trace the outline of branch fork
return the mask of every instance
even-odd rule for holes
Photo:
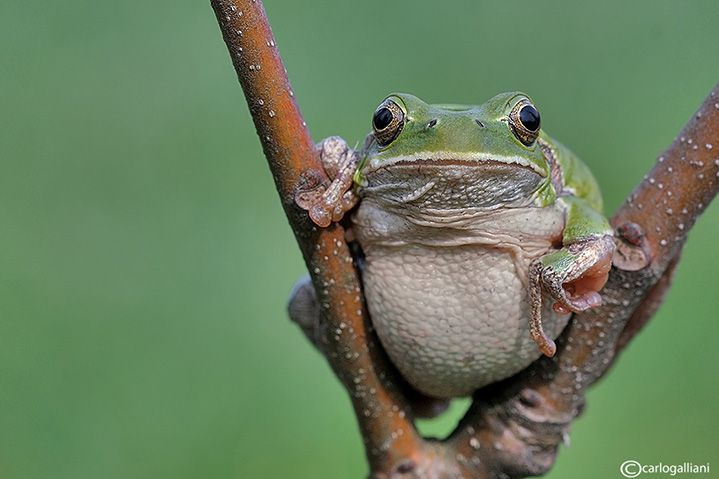
[[[414,426],[415,413],[404,383],[397,375],[375,337],[364,306],[359,279],[341,225],[333,224],[319,229],[296,203],[297,184],[312,185],[320,195],[326,193],[322,164],[297,105],[260,0],[210,0],[244,92],[284,208],[304,256],[317,296],[312,299],[322,314],[321,327],[311,331],[310,338],[318,346],[349,393],[358,420],[370,467],[372,479],[422,478],[518,478],[545,474],[554,462],[559,444],[567,441],[572,419],[582,411],[586,390],[606,373],[620,352],[653,315],[666,295],[689,230],[719,189],[719,85],[713,89],[688,123],[611,219],[617,246],[601,307],[575,315],[557,341],[555,357],[543,357],[512,378],[485,387],[474,394],[473,403],[452,434],[443,440],[423,438]],[[345,207],[343,193],[332,192],[332,199]]]

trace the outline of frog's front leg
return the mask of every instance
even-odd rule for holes
[[[359,153],[351,149],[342,138],[336,136],[327,138],[317,144],[316,148],[326,174],[332,183],[319,180],[308,173],[301,179],[296,188],[295,195],[295,202],[302,208],[309,211],[310,218],[319,226],[326,227],[332,223],[341,220],[345,213],[354,207],[359,199],[353,187],[353,178],[358,165]]]
[[[572,312],[580,312],[600,306],[602,302],[599,292],[607,281],[612,257],[615,247],[612,230],[605,218],[585,201],[573,196],[561,197],[567,208],[567,223],[563,235],[563,249],[543,256],[531,262],[529,272],[530,322],[530,336],[537,342],[541,352],[550,358],[556,351],[556,345],[543,331],[541,319],[543,288],[555,301],[553,307],[556,312],[564,314]]]

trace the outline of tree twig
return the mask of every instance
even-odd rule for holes
[[[323,323],[320,349],[349,393],[359,422],[373,478],[478,478],[523,477],[545,473],[553,464],[559,444],[565,439],[572,420],[581,410],[586,390],[606,372],[617,355],[653,315],[665,295],[688,232],[719,189],[719,86],[715,87],[672,144],[611,219],[617,233],[618,250],[610,279],[602,292],[604,306],[575,316],[558,341],[558,353],[552,358],[541,358],[520,374],[476,392],[472,406],[451,436],[443,441],[421,438],[414,425],[413,415],[393,370],[373,335],[361,295],[359,279],[340,225],[319,229],[294,202],[295,187],[300,181],[323,176],[314,146],[298,108],[260,0],[211,0],[289,221],[296,236],[317,292]]]
[[[393,373],[375,339],[368,329],[369,324],[362,299],[359,280],[341,227],[336,224],[320,229],[311,222],[306,212],[294,204],[294,188],[302,176],[313,169],[318,176],[322,168],[318,161],[312,140],[297,105],[261,2],[249,0],[212,0],[211,2],[241,84],[285,211],[298,241],[317,293],[324,324],[323,351],[332,367],[350,394],[373,470],[388,470],[414,456],[420,439],[399,391],[392,381]]]

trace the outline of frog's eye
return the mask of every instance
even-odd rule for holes
[[[539,113],[533,104],[527,99],[523,99],[516,104],[510,113],[508,119],[508,124],[512,132],[518,140],[526,146],[532,145],[536,140],[539,134],[540,126],[540,117]]]
[[[388,145],[395,140],[402,130],[405,123],[405,114],[401,107],[391,100],[387,98],[376,110],[372,119],[373,132],[379,146],[383,147]]]

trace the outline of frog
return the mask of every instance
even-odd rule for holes
[[[362,287],[372,327],[390,360],[412,389],[430,398],[447,399],[471,395],[483,387],[515,375],[543,356],[556,355],[556,342],[572,315],[602,305],[600,292],[608,278],[615,246],[613,231],[603,212],[603,202],[598,183],[588,167],[568,148],[543,132],[537,107],[524,92],[499,93],[481,105],[428,104],[412,94],[392,93],[379,104],[372,117],[372,130],[359,152],[338,137],[325,138],[316,148],[329,180],[297,189],[295,199],[318,226],[325,227],[336,221],[347,225],[349,240],[358,246]],[[309,332],[317,323],[318,309],[306,307],[313,293],[307,280],[294,291],[289,314]]]

